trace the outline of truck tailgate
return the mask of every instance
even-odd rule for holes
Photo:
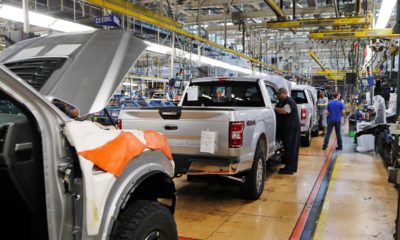
[[[121,112],[119,117],[122,122],[122,129],[151,129],[165,134],[168,139],[172,153],[176,154],[211,155],[208,153],[200,153],[200,137],[202,131],[212,131],[216,132],[215,150],[214,155],[221,156],[229,156],[229,132],[230,110],[226,109],[187,109],[183,108],[180,113],[180,117],[176,116],[168,117],[168,113],[160,113],[160,109],[126,109]],[[166,114],[163,119],[162,114]],[[175,113],[172,110],[172,115]]]

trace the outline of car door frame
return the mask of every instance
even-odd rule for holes
[[[72,232],[73,222],[73,211],[67,211],[66,206],[72,203],[73,199],[65,194],[62,187],[62,182],[59,176],[59,166],[63,164],[67,164],[68,156],[65,148],[66,144],[66,140],[62,133],[62,127],[66,121],[72,121],[31,86],[6,68],[4,65],[0,64],[0,90],[11,97],[16,101],[24,105],[32,114],[37,122],[42,141],[44,180],[45,184],[47,215],[47,220],[49,239],[73,239],[73,234],[67,234]]]
[[[269,134],[269,136],[266,132],[267,137],[266,135],[267,139],[270,136],[270,139],[268,139],[268,144],[269,142],[268,149],[269,157],[271,157],[275,152],[277,144],[276,140],[277,136],[277,122],[276,115],[274,109],[275,104],[271,102],[271,98],[277,98],[274,96],[270,96],[269,92],[268,91],[268,87],[270,87],[274,92],[275,95],[277,92],[277,87],[272,83],[265,80],[266,81],[262,81],[263,89],[265,89],[265,96],[268,97],[269,97],[267,104],[269,105],[272,112],[273,119],[275,127],[274,130],[275,131],[273,134]],[[266,129],[270,129],[269,130],[271,129],[267,127]]]

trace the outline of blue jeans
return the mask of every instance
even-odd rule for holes
[[[325,137],[324,143],[324,147],[327,147],[329,142],[330,136],[332,132],[333,127],[335,127],[336,136],[337,138],[338,148],[342,148],[341,128],[341,123],[342,122],[338,121],[331,122],[329,120],[327,130],[327,134]]]

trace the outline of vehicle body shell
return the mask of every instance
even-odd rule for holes
[[[168,139],[176,165],[176,174],[206,175],[211,174],[233,175],[251,169],[256,148],[259,141],[262,137],[266,144],[266,159],[272,156],[280,146],[276,141],[276,118],[272,101],[276,101],[275,96],[270,96],[277,91],[278,87],[274,82],[269,81],[268,77],[239,77],[237,78],[210,78],[194,79],[186,88],[182,99],[177,108],[163,109],[123,109],[120,114],[119,119],[122,123],[122,129],[143,128],[150,126],[154,130],[164,133]],[[259,88],[264,106],[260,107],[243,107],[225,106],[221,107],[209,106],[205,107],[199,106],[185,106],[184,101],[188,91],[189,85],[195,85],[199,83],[215,83],[225,85],[233,82],[243,82],[256,84]],[[243,145],[239,148],[232,148],[229,144],[229,125],[233,122],[243,122],[245,126],[243,133]],[[216,133],[214,153],[201,152],[201,133],[207,131]]]
[[[144,50],[145,46],[140,40],[132,38],[129,34],[117,31],[99,31],[78,34],[56,35],[24,41],[8,49],[1,55],[0,74],[0,94],[9,96],[17,103],[25,106],[33,116],[38,128],[34,130],[40,134],[43,166],[43,171],[48,238],[53,239],[109,239],[114,222],[120,212],[130,200],[135,198],[136,189],[154,180],[160,180],[160,186],[164,186],[164,192],[156,192],[161,189],[149,189],[154,199],[161,196],[172,199],[169,209],[173,212],[175,204],[175,188],[171,180],[174,173],[173,163],[163,154],[159,151],[151,151],[147,150],[126,165],[121,175],[117,177],[103,170],[94,168],[92,162],[83,159],[74,149],[79,147],[73,143],[73,134],[68,130],[71,124],[85,124],[89,126],[91,122],[72,120],[49,100],[53,98],[66,98],[66,102],[72,103],[79,108],[83,114],[92,113],[105,107],[121,78],[140,55],[139,50],[132,56],[126,58],[131,64],[121,61],[124,55],[116,56],[114,54],[123,52],[132,47],[129,43],[136,43],[136,47]],[[56,55],[64,60],[64,65],[49,76],[42,89],[36,89],[27,83],[26,75],[19,72],[15,64],[30,62],[43,61],[55,58],[50,53],[56,51],[62,52],[61,46],[66,41],[75,44],[69,55]],[[85,75],[84,67],[77,67],[81,74],[79,89],[74,86],[78,82],[67,78],[76,76],[71,68],[85,61],[93,62],[97,58],[98,48],[102,48],[102,43],[114,50],[111,59],[98,61],[107,65],[92,65],[90,69],[86,70],[86,74],[98,71],[108,73],[102,78],[98,79],[96,74],[93,76]],[[91,126],[99,136],[109,135],[110,131]],[[96,195],[94,202],[89,202],[88,197],[91,193]],[[12,167],[11,162],[5,161],[6,166]],[[13,182],[17,185],[19,178],[15,177]],[[89,164],[93,167],[84,169]],[[112,61],[111,65],[107,64],[108,60]],[[10,70],[10,64],[15,67]],[[86,91],[85,87],[93,89]],[[82,176],[75,171],[82,172]],[[71,92],[72,87],[76,90]],[[86,92],[86,96],[81,95]],[[26,172],[21,174],[31,174]]]

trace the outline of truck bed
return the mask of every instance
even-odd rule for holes
[[[167,136],[171,150],[175,154],[208,155],[210,154],[200,152],[200,139],[201,131],[212,131],[217,132],[216,146],[214,155],[229,156],[228,135],[229,128],[228,128],[231,112],[236,110],[230,108],[178,108],[152,108],[130,109],[123,110],[120,117],[123,129],[142,129],[146,128],[160,132]]]

